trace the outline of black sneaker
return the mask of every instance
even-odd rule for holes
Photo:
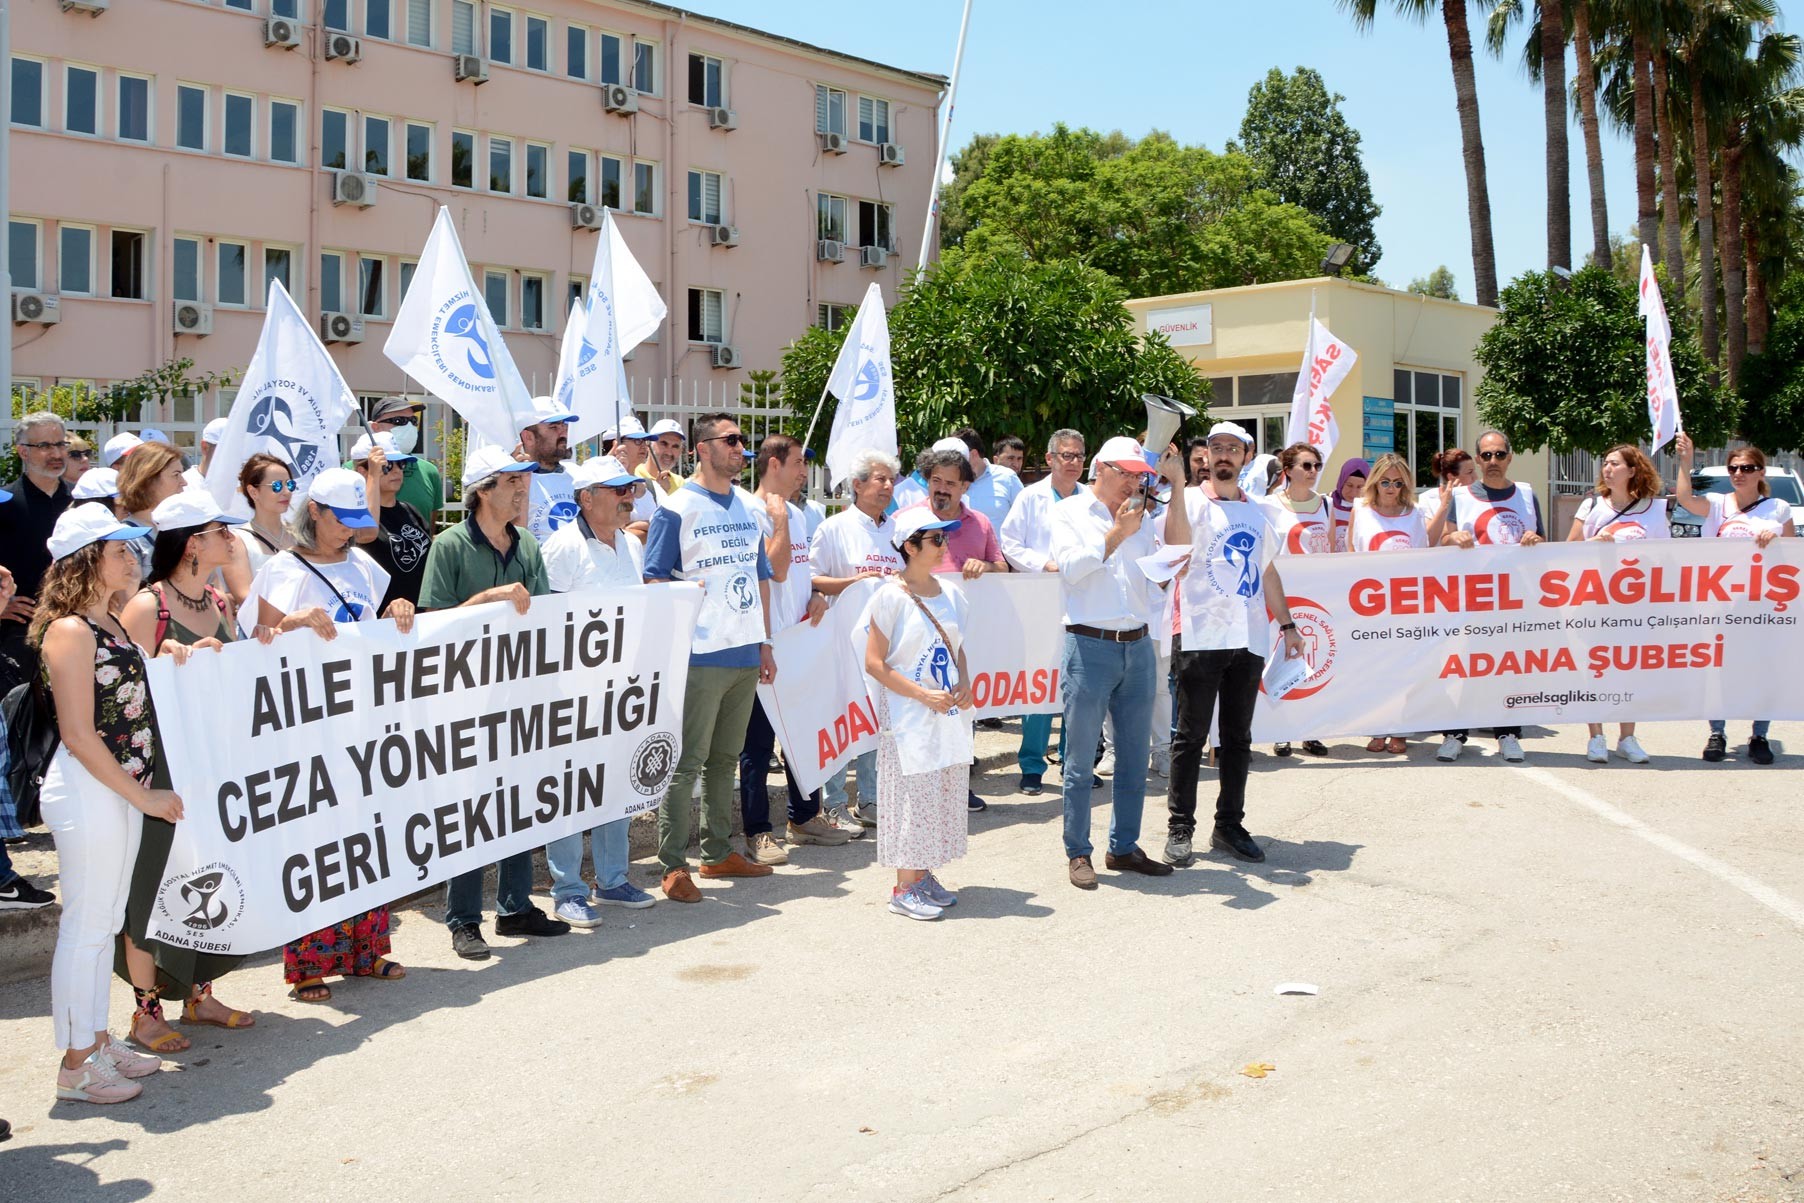
[[[1748,742],[1748,757],[1754,763],[1760,765],[1771,765],[1774,761],[1774,756],[1767,738],[1753,735]]]
[[[968,803],[967,805],[968,813],[976,813],[981,812],[987,809],[987,803],[972,791],[968,791]]]
[[[498,936],[531,937],[545,937],[565,935],[572,929],[568,923],[547,916],[536,907],[530,907],[525,911],[511,915],[498,915],[496,921],[496,931]]]
[[[979,729],[990,731],[998,731],[1003,729],[1003,720],[999,717],[990,717],[976,720],[975,726]]]
[[[1707,762],[1722,762],[1726,756],[1726,740],[1724,734],[1716,732],[1711,732],[1701,758]]]
[[[476,924],[462,924],[452,931],[453,952],[462,959],[477,961],[489,959],[490,949]]]
[[[1037,796],[1043,793],[1043,776],[1039,774],[1022,774],[1017,791],[1026,796]]]
[[[32,910],[44,908],[56,901],[52,893],[39,889],[22,877],[15,877],[13,881],[0,888],[0,910]]]

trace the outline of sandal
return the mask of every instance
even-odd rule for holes
[[[293,1000],[310,1003],[325,1003],[333,997],[330,987],[326,985],[323,978],[309,978],[295,984],[288,995]]]
[[[128,1028],[129,1041],[159,1056],[188,1050],[192,1044],[187,1038],[167,1026],[163,1016],[159,988],[141,990],[133,987],[136,1007]],[[146,1020],[164,1024],[165,1030],[162,1035],[148,1038],[140,1034],[139,1023]]]
[[[397,981],[403,979],[406,975],[406,967],[379,956],[372,965],[369,976],[378,980]]]
[[[212,998],[212,984],[208,982],[201,985],[198,997],[184,1001],[182,1017],[184,1024],[194,1024],[236,1030],[255,1026],[256,1020],[252,1014],[227,1007],[227,1015],[224,1020],[204,1018],[197,1011],[201,1001]]]
[[[1387,751],[1393,754],[1407,754],[1408,746],[1406,739],[1399,737],[1390,737],[1387,741]]]
[[[1365,750],[1370,753],[1381,753],[1387,751],[1387,742],[1385,737],[1373,737],[1367,744]]]

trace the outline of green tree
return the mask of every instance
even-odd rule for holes
[[[941,187],[939,194],[940,214],[938,222],[940,246],[944,248],[960,246],[972,227],[972,220],[965,208],[964,197],[972,183],[982,175],[988,162],[989,152],[1000,139],[1000,134],[976,134],[962,151],[954,153],[950,160],[954,178]]]
[[[1459,300],[1455,275],[1446,265],[1440,265],[1425,277],[1416,278],[1408,286],[1407,291],[1412,294],[1455,301]]]
[[[216,387],[230,385],[236,374],[232,370],[195,374],[192,358],[172,359],[135,377],[101,387],[58,385],[45,392],[32,392],[16,385],[11,392],[11,412],[15,421],[29,411],[48,410],[63,418],[70,432],[90,437],[99,425],[117,424],[137,419],[146,406],[159,406],[176,395],[207,392]],[[0,479],[16,479],[20,471],[16,450],[9,445],[0,454]]]
[[[989,436],[1015,432],[1031,441],[1062,427],[1078,428],[1094,446],[1104,436],[1139,430],[1145,421],[1139,395],[1151,391],[1200,405],[1208,386],[1159,335],[1136,338],[1122,287],[1101,271],[1068,259],[1040,262],[1012,249],[985,253],[951,250],[927,274],[914,277],[889,315],[899,439],[906,457],[967,423]],[[820,396],[846,333],[815,327],[789,347],[783,356],[781,386],[798,410],[790,431],[801,438],[813,413],[804,407]],[[830,397],[816,427],[813,447],[824,453],[835,403]]]
[[[1586,266],[1565,282],[1551,272],[1523,274],[1502,292],[1500,318],[1481,339],[1475,356],[1486,371],[1476,397],[1481,420],[1507,435],[1517,450],[1585,450],[1599,455],[1617,443],[1645,443],[1651,434],[1646,406],[1644,321],[1638,316],[1638,293],[1601,267]],[[1673,310],[1672,361],[1686,429],[1700,446],[1719,446],[1736,431],[1741,405],[1736,395],[1713,384],[1700,348],[1681,311]]]
[[[1774,452],[1804,450],[1804,284],[1795,276],[1783,292],[1782,301],[1770,327],[1766,349],[1746,361],[1741,391],[1745,405],[1740,424],[1741,437],[1765,451]]]
[[[1341,113],[1342,94],[1329,92],[1319,72],[1301,66],[1289,77],[1275,67],[1250,90],[1237,144],[1231,143],[1227,149],[1244,153],[1257,167],[1257,183],[1281,201],[1293,204],[1316,216],[1329,234],[1358,248],[1348,270],[1368,275],[1383,254],[1373,226],[1382,210],[1374,200],[1360,151],[1361,137]]]

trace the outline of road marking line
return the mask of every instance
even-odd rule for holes
[[[1730,865],[1671,836],[1664,834],[1610,803],[1542,768],[1532,767],[1518,770],[1553,791],[1591,810],[1603,818],[1629,831],[1655,846],[1689,863],[1740,891],[1800,927],[1804,929],[1804,905]]]

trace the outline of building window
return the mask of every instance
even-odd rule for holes
[[[293,260],[293,251],[288,248],[265,246],[263,250],[263,295],[267,296],[272,283],[279,281],[292,296],[294,289],[291,277],[291,267]]]
[[[601,190],[598,204],[618,211],[622,209],[624,170],[624,160],[611,156],[603,155],[599,158]]]
[[[545,319],[545,300],[548,289],[548,282],[545,276],[523,273],[521,277],[520,326],[527,330],[544,330],[546,326]]]
[[[35,291],[39,286],[39,273],[41,226],[37,221],[10,219],[8,228],[9,266],[12,286]]]
[[[364,0],[365,12],[364,31],[366,36],[378,39],[387,40],[391,38],[391,0]]]
[[[220,305],[243,306],[246,302],[246,273],[248,254],[248,247],[243,243],[221,240],[217,243],[216,272],[216,295]]]
[[[346,309],[343,302],[344,272],[344,255],[339,252],[322,252],[320,259],[320,304],[323,311],[340,312]]]
[[[657,211],[656,169],[655,164],[643,162],[634,162],[634,183],[633,212],[644,215],[655,215]]]
[[[488,49],[490,59],[495,63],[512,64],[514,60],[513,39],[513,12],[492,6],[489,11],[488,30]]]
[[[207,91],[204,87],[189,85],[177,85],[176,144],[178,148],[204,152],[207,148],[206,134],[207,126]]]
[[[403,302],[410,287],[417,269],[417,262],[404,260],[399,263],[398,270],[399,295]]]
[[[114,229],[111,233],[111,294],[114,298],[140,300],[147,299],[145,291],[146,274],[145,270],[146,236],[143,232]]]
[[[570,78],[583,80],[588,78],[588,68],[587,64],[589,41],[589,32],[586,28],[576,25],[567,25],[566,30],[566,73]]]
[[[381,317],[384,312],[384,261],[380,258],[361,256],[359,260],[359,313],[367,317]]]
[[[593,203],[590,190],[590,155],[588,151],[572,150],[567,152],[567,198],[572,203]]]
[[[587,281],[585,277],[570,275],[567,279],[568,300],[572,305],[581,304],[586,304]]]
[[[65,294],[88,295],[92,292],[94,236],[94,229],[86,227],[63,225],[59,227],[59,291]]]
[[[151,142],[151,81],[145,77],[120,74],[117,79],[117,135],[120,140],[147,143]]]
[[[98,107],[98,71],[80,66],[67,66],[65,74],[64,107],[64,129],[68,132],[93,135],[98,133],[97,119]]]
[[[722,224],[721,205],[721,176],[714,172],[691,170],[688,174],[688,215],[690,221],[716,225]]]
[[[321,133],[320,166],[325,169],[344,170],[350,166],[349,147],[351,113],[334,109],[321,109]]]
[[[453,131],[451,145],[451,182],[454,187],[474,188],[474,180],[475,134],[464,131]]]
[[[549,71],[549,23],[545,18],[529,15],[524,18],[525,30],[525,66],[529,69],[540,71]]]
[[[296,102],[272,99],[268,103],[269,115],[269,157],[272,162],[298,164],[300,160],[298,141],[299,117],[300,108]]]
[[[177,237],[173,240],[172,255],[172,296],[177,301],[199,302],[203,300],[201,257],[201,244],[198,239],[190,237]]]
[[[452,50],[454,54],[476,54],[476,7],[472,0],[452,0],[451,8],[452,24]]]
[[[723,82],[724,66],[719,58],[691,53],[689,57],[689,101],[693,104],[717,107],[725,105]]]
[[[365,115],[364,121],[364,143],[363,170],[371,174],[386,176],[390,174],[391,124],[388,118]]]
[[[432,16],[433,0],[407,0],[407,40],[410,45],[428,48],[432,47]]]
[[[350,32],[350,0],[321,0],[321,22],[324,28],[342,32]]]
[[[253,5],[252,0],[225,0],[225,7],[246,12],[253,12]]]
[[[228,155],[247,158],[254,157],[254,124],[255,98],[249,95],[227,92],[223,99],[223,152]]]
[[[1397,368],[1393,373],[1394,408],[1393,421],[1393,450],[1404,457],[1416,474],[1418,488],[1436,484],[1432,468],[1432,458],[1438,450],[1460,446],[1463,411],[1463,376],[1423,370]]]
[[[849,241],[847,234],[847,198],[821,192],[817,197],[817,235],[819,239],[844,243]]]
[[[492,317],[497,327],[505,327],[509,324],[508,311],[509,278],[506,272],[484,272],[484,297]]]
[[[512,161],[513,145],[511,139],[492,137],[489,140],[489,190],[498,193],[511,193],[513,189],[512,178]]]
[[[887,100],[860,95],[858,102],[859,138],[864,142],[883,143],[891,141],[890,126],[890,106]]]
[[[432,153],[435,129],[433,125],[409,121],[406,125],[406,178],[411,181],[429,183],[433,180],[432,165]]]
[[[44,127],[44,65],[41,61],[14,56],[12,63],[11,123],[23,127],[40,128]]]
[[[640,93],[656,95],[657,91],[656,68],[656,44],[636,41],[634,47],[633,86]]]
[[[299,0],[270,0],[270,12],[272,16],[294,19],[299,19]]]
[[[858,245],[868,247],[879,247],[892,252],[895,248],[893,236],[892,209],[890,205],[868,201],[859,201],[858,206],[859,234]]]
[[[688,292],[688,337],[691,342],[718,344],[724,342],[722,317],[724,305],[722,291],[711,289],[690,288]]]
[[[602,32],[600,36],[600,82],[604,84],[622,84],[625,80],[623,69],[623,39],[617,35]]]
[[[527,143],[525,149],[525,173],[524,190],[526,196],[541,199],[547,199],[549,195],[549,163],[550,147],[542,144]]]
[[[857,305],[834,303],[822,303],[817,306],[817,325],[831,332],[836,332],[850,324],[856,316]]]
[[[823,85],[816,85],[816,132],[831,132],[845,135],[847,131],[847,95],[844,91],[827,87]]]

